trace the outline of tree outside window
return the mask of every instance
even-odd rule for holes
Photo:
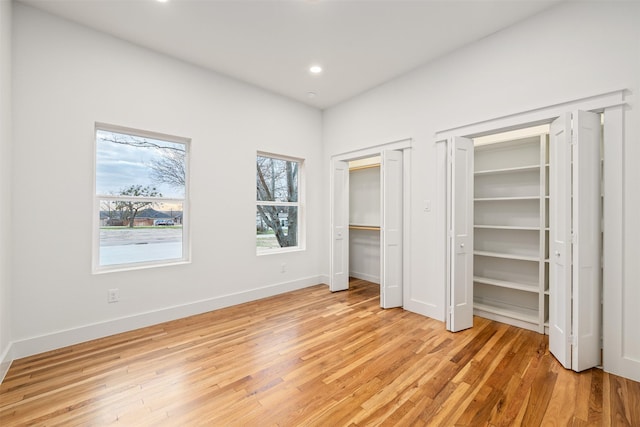
[[[300,179],[299,174],[301,161],[259,153],[256,158],[256,195],[257,199],[256,220],[256,245],[258,254],[285,248],[300,247],[299,236],[300,216]]]
[[[188,140],[108,125],[96,125],[96,177],[95,182],[97,234],[94,258],[94,271],[127,268],[187,260],[188,256],[184,231],[186,224],[187,164]]]

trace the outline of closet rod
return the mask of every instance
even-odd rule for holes
[[[369,226],[353,225],[349,225],[349,229],[362,230],[380,231],[380,227],[378,226]]]

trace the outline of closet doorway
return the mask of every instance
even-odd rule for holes
[[[555,128],[563,131],[550,130],[549,146],[554,145],[552,138],[568,135],[568,112],[585,111],[602,114],[602,152],[604,153],[601,164],[603,196],[600,200],[602,204],[601,264],[602,284],[602,344],[602,366],[605,371],[636,380],[640,380],[640,361],[633,351],[629,351],[637,342],[634,326],[640,324],[640,311],[635,309],[635,300],[628,298],[635,290],[635,283],[625,279],[624,259],[630,256],[625,250],[625,184],[625,158],[624,151],[626,135],[625,116],[628,106],[625,100],[627,90],[618,90],[533,109],[438,131],[434,140],[438,145],[439,178],[445,183],[450,168],[445,147],[458,136],[477,137],[492,133],[517,129],[530,125],[548,124],[560,118],[564,118],[564,124],[557,122]],[[573,366],[575,353],[581,353],[586,347],[579,345],[582,336],[591,334],[580,321],[593,319],[580,309],[580,303],[586,301],[583,294],[572,287],[564,287],[564,291],[571,292],[555,307],[549,307],[549,335],[553,326],[552,312],[557,314],[556,319],[567,320],[573,316],[580,316],[579,321],[565,326],[564,332],[570,334],[556,343],[568,350],[559,352],[562,365],[572,364],[571,369],[580,370],[585,366]],[[458,292],[451,292],[454,287],[450,260],[447,260],[443,300],[443,314],[447,320],[447,328],[455,315],[457,324],[457,305],[469,301],[471,308],[471,321],[473,314],[473,269],[464,277],[472,282],[468,294],[462,289]],[[554,300],[551,276],[563,277],[562,268],[567,267],[570,236],[565,233],[567,228],[550,227],[558,231],[555,236],[550,228],[549,245],[550,258],[556,258],[557,275],[550,271],[550,303]],[[439,221],[443,232],[442,249],[450,257],[451,238],[446,212]],[[567,156],[571,145],[565,138],[558,155]],[[448,201],[447,191],[442,191],[437,202],[442,206],[447,206]],[[566,247],[555,248],[550,244],[557,238],[555,244]],[[570,304],[578,304],[578,310],[569,309]],[[567,199],[565,190],[564,205],[571,206]],[[571,126],[583,134],[579,126]],[[579,233],[577,237],[578,245],[581,240]],[[572,167],[572,172],[576,172],[578,168]],[[578,364],[583,364],[580,355]]]
[[[380,305],[384,308],[401,307],[403,303],[403,287],[405,282],[407,263],[405,252],[409,222],[403,218],[408,214],[409,184],[409,157],[408,151],[410,139],[396,143],[334,157],[331,162],[331,222],[330,291],[335,292],[349,289],[349,275],[380,284]]]
[[[452,137],[447,144],[451,165],[448,184],[451,237],[449,241],[450,283],[449,300],[453,309],[447,323],[448,329],[454,332],[473,326],[473,314],[548,334],[550,350],[565,368],[581,371],[601,364],[602,214],[603,197],[601,177],[602,165],[602,119],[601,114],[579,110],[556,117],[549,125],[477,138]]]

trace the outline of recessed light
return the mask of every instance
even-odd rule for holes
[[[308,92],[307,95],[307,97],[311,99],[315,98],[317,94],[314,92]]]
[[[169,1],[167,0],[155,0],[158,2],[162,3],[166,3]]]
[[[320,74],[323,70],[321,66],[317,65],[314,65],[310,67],[309,70],[312,74]]]

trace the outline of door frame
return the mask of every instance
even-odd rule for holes
[[[402,219],[403,223],[402,244],[402,254],[403,294],[403,300],[410,283],[410,249],[411,227],[410,217],[411,199],[411,158],[412,138],[406,138],[395,141],[376,145],[365,148],[349,151],[331,156],[329,162],[331,184],[329,198],[331,207],[335,202],[333,179],[333,166],[335,161],[350,161],[380,155],[383,151],[392,150],[403,152],[403,210]],[[330,264],[329,287],[332,288],[333,273],[333,208],[330,209],[329,228],[332,230],[329,244],[330,258],[329,256]]]
[[[624,100],[628,90],[623,89],[605,93],[481,121],[470,124],[448,128],[435,133],[435,142],[439,145],[446,144],[448,139],[453,136],[477,137],[532,126],[549,123],[564,113],[579,110],[590,111],[604,114],[604,162],[603,179],[604,183],[603,228],[603,272],[602,288],[607,290],[607,298],[603,298],[603,367],[605,371],[639,381],[638,362],[625,356],[623,351],[622,334],[623,327],[622,314],[622,305],[624,277],[624,166],[624,111],[628,106]],[[447,165],[446,150],[438,150],[438,164]],[[439,201],[439,206],[446,206],[446,191]],[[442,239],[442,250],[446,251],[448,239]],[[441,216],[445,222],[439,225],[446,231],[446,214]],[[445,285],[447,292],[450,286],[447,278]],[[446,183],[446,176],[439,177]]]

